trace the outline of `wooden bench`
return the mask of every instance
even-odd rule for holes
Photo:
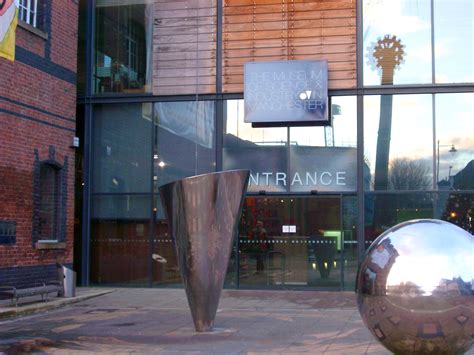
[[[13,304],[14,303],[17,307],[19,298],[25,297],[41,295],[41,300],[46,302],[49,294],[55,293],[59,296],[62,289],[61,283],[57,281],[52,281],[39,285],[26,288],[18,288],[11,286],[0,286],[0,295],[5,296],[11,299]]]

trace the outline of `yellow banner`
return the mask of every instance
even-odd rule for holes
[[[18,21],[18,2],[14,0],[0,0],[0,56],[9,60],[14,61],[15,57],[15,34]]]

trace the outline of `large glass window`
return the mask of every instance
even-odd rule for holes
[[[185,102],[163,102],[154,104],[156,139],[156,151],[154,155],[154,170],[158,186],[189,176],[215,171],[215,110],[213,101],[189,101]]]
[[[216,171],[215,130],[215,106],[213,101],[186,101],[184,102],[163,102],[154,104],[155,126],[155,138],[153,160],[153,171],[154,190],[157,194],[159,186],[190,176]],[[157,219],[165,219],[159,198],[156,197]]]
[[[90,278],[92,283],[107,284],[132,284],[138,286],[145,286],[149,284],[151,259],[150,246],[150,237],[151,203],[150,196],[144,195],[124,195],[103,195],[93,196],[91,203],[92,209],[91,232],[91,273]]]
[[[344,266],[349,263],[344,258],[344,238],[345,232],[341,223],[341,199],[337,196],[289,197],[266,197],[248,196],[245,201],[239,228],[239,286],[246,288],[261,287],[292,288],[302,287],[327,288],[338,288],[342,287]]]
[[[364,0],[363,5],[363,36],[364,60],[364,85],[418,84],[429,83],[474,83],[474,3],[470,0],[451,1],[447,0],[403,0],[399,1],[383,0],[378,1]]]
[[[434,205],[436,196],[432,193],[424,192],[408,192],[404,193],[383,193],[379,194],[369,193],[365,195],[365,248],[369,247],[372,242],[383,232],[399,223],[414,219],[435,218]]]
[[[367,96],[364,100],[364,143],[365,189],[376,190],[424,190],[433,188],[433,128],[432,95],[382,95],[380,96]]]
[[[451,190],[453,191],[425,192],[385,193],[366,193],[365,198],[365,246],[366,248],[383,232],[396,224],[410,220],[417,219],[432,218],[444,220],[454,224],[472,233],[474,230],[474,193],[467,193]]]
[[[356,191],[357,151],[357,105],[355,97],[331,97],[331,115],[332,125],[323,127],[290,127],[290,145],[290,173],[288,177],[287,185],[291,192],[324,191]]]
[[[417,84],[432,82],[431,55],[431,19],[430,0],[401,0],[397,1],[387,0],[374,1],[364,0],[363,13],[363,40],[362,47],[364,51],[364,85]]]
[[[163,209],[160,202],[159,186],[186,177],[215,171],[215,101],[159,102],[155,103],[95,105],[92,138],[91,254],[91,279],[92,283],[146,285],[181,284],[172,242],[168,231]]]
[[[152,119],[151,104],[119,104],[115,105],[96,105],[93,126],[92,192],[97,193],[126,193],[151,192]]]
[[[252,124],[244,122],[244,100],[230,100],[225,102],[224,136],[223,143],[224,147],[223,152],[223,170],[236,169],[250,169],[252,174],[248,191],[252,192],[263,190],[270,192],[287,191],[284,184],[277,183],[277,173],[285,172],[287,168],[287,159],[288,129],[284,127],[272,128],[252,128]]]
[[[473,115],[474,109],[474,93],[460,93],[458,94],[440,94],[435,96],[436,108],[436,138],[437,158],[436,162],[437,172],[437,187],[441,190],[451,189],[460,190],[474,190],[474,119]]]
[[[435,49],[435,59],[436,83],[463,83],[474,82],[474,2],[471,0],[438,0],[434,2],[434,27]]]
[[[151,92],[151,64],[153,21],[153,5],[151,0],[127,0],[118,2],[114,0],[96,0],[95,45],[94,91],[98,93],[115,92],[132,93]]]
[[[244,100],[231,100],[226,102],[226,112],[224,130],[223,169],[247,168],[251,170],[248,192],[309,192],[314,190],[321,191],[356,191],[356,186],[357,136],[356,101],[355,97],[333,97],[331,106],[332,126],[322,127],[292,127],[252,128],[251,124],[244,122]]]

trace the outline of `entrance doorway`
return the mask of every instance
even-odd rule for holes
[[[239,230],[238,247],[238,272],[239,288],[292,288],[345,289],[345,273],[355,273],[356,258],[355,207],[356,197],[336,195],[319,196],[275,197],[250,196],[245,199]],[[354,208],[347,208],[351,203]],[[354,224],[350,223],[353,216]],[[349,214],[344,218],[344,213]]]

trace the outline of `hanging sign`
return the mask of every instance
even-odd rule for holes
[[[18,19],[18,0],[0,0],[0,56],[9,60],[14,61],[15,55],[15,33],[17,25]]]
[[[255,127],[276,126],[297,126],[330,125],[328,110],[328,72],[326,60],[294,60],[290,61],[258,62],[249,62],[244,65],[244,90],[245,122],[250,123]]]

